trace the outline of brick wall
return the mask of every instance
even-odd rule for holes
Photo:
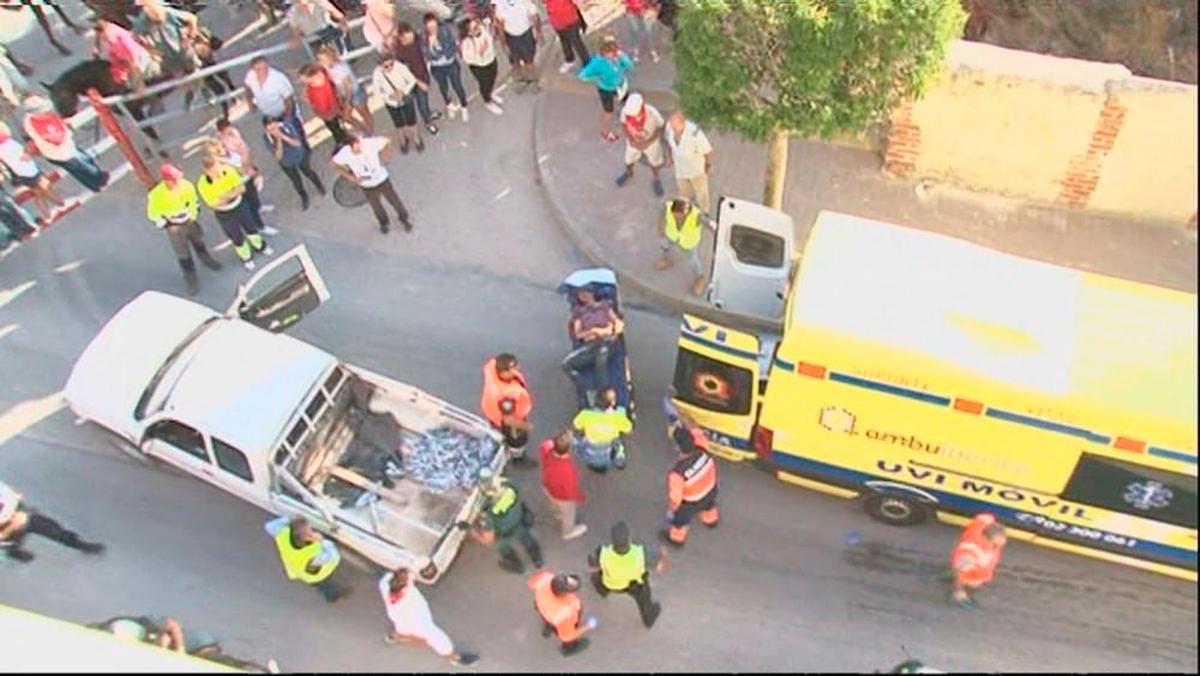
[[[923,98],[898,110],[891,120],[884,150],[884,171],[898,178],[930,178],[976,190],[1006,194],[1032,200],[1187,223],[1197,211],[1197,90],[1195,86],[1134,77],[1124,66],[1059,58],[962,41],[954,45],[945,75]]]

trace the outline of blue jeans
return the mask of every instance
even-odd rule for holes
[[[93,192],[99,192],[107,183],[109,179],[109,174],[100,168],[94,160],[80,151],[75,157],[65,161],[49,160],[54,164],[62,168],[78,182]]]
[[[431,65],[430,69],[432,76],[436,80],[443,99],[449,107],[450,103],[449,88],[451,85],[458,97],[461,106],[465,108],[467,104],[467,97],[462,84],[461,71],[459,62],[455,61],[450,64],[444,65]]]
[[[7,192],[0,190],[0,239],[7,241],[16,241],[27,235],[32,234],[36,229],[36,222],[26,209],[15,202]]]
[[[633,47],[635,51],[639,50],[656,51],[656,47],[654,42],[657,29],[657,22],[648,22],[641,16],[627,13],[626,16],[630,29],[630,43]]]
[[[432,124],[432,119],[427,90],[417,86],[413,91],[418,112],[424,124],[428,125]]]

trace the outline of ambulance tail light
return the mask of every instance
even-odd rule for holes
[[[766,461],[770,459],[773,446],[773,431],[769,428],[761,425],[757,425],[753,428],[752,435],[752,444],[758,460],[762,461]]]

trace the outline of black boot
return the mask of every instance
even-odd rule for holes
[[[544,564],[540,544],[531,538],[529,542],[525,544],[525,550],[535,568],[541,569]]]
[[[590,642],[588,638],[584,637],[577,640],[571,643],[565,644],[561,646],[561,652],[564,657],[568,657],[577,654],[587,648]]]
[[[199,284],[193,259],[188,259],[182,259],[178,261],[182,271],[186,287],[186,291],[189,296],[193,296],[197,294],[199,289]]]
[[[211,270],[221,270],[222,266],[220,262],[215,259],[207,249],[208,248],[202,246],[197,248],[196,251],[198,257],[204,266]]]
[[[501,555],[499,566],[504,570],[516,574],[522,574],[525,569],[524,565],[514,551],[510,549],[504,551]]]

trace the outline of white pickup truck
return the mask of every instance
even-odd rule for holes
[[[502,472],[506,459],[499,435],[481,418],[408,385],[342,362],[321,349],[279,333],[330,297],[303,245],[282,255],[240,287],[236,301],[225,315],[190,301],[157,292],[146,292],[133,299],[108,321],[77,360],[63,393],[74,413],[119,435],[144,456],[172,465],[272,513],[305,515],[315,527],[387,569],[407,565],[429,584],[437,580],[449,566],[467,534],[455,525],[475,520],[483,499],[474,481],[464,480],[463,457],[451,458],[460,480],[435,486],[427,481],[430,445],[469,450],[476,465]]]

